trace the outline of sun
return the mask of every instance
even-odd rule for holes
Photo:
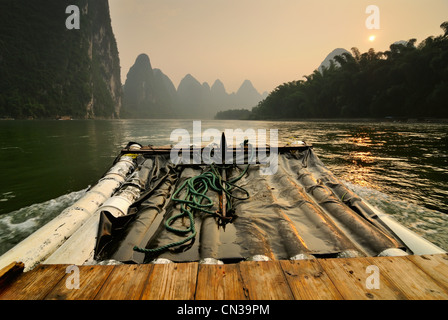
[[[375,41],[376,37],[375,35],[370,35],[369,38],[370,43],[371,42]]]

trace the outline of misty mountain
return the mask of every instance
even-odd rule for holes
[[[155,89],[161,92],[162,92],[162,97],[165,97],[167,100],[167,104],[172,106],[173,107],[178,104],[177,103],[177,92],[176,88],[170,78],[166,75],[159,69],[155,68],[153,71],[156,85]]]
[[[177,107],[179,117],[188,119],[191,118],[208,118],[208,110],[206,110],[210,108],[209,101],[210,93],[210,89],[209,85],[205,83],[203,85],[189,73],[180,81],[177,91],[177,96],[179,103]]]
[[[269,93],[266,91],[265,90],[262,94],[262,100],[266,99],[268,97]]]
[[[216,104],[228,98],[228,94],[227,93],[224,84],[220,81],[222,80],[216,79],[211,88],[211,93],[215,100],[214,99],[214,104]]]
[[[224,85],[221,80],[217,79],[213,84],[211,88],[211,105],[214,111],[213,116],[218,112],[224,110],[226,110],[233,107],[235,94],[234,93],[230,94],[228,94],[226,90]]]
[[[217,112],[232,109],[238,109],[243,108],[250,109],[258,104],[264,97],[257,91],[249,80],[244,81],[236,93],[227,93],[224,85],[221,80],[217,79],[211,87],[205,81],[202,85],[190,74],[189,74],[181,80],[177,91],[179,104],[178,107],[180,109],[179,114],[184,118],[202,118],[211,119],[215,116]]]
[[[201,83],[189,73],[182,79],[176,89],[171,79],[159,69],[152,69],[149,57],[145,54],[140,54],[129,71],[123,90],[123,105],[121,117],[126,118],[174,118],[197,119],[212,119],[220,111],[238,108],[250,109],[263,99],[262,95],[257,91],[249,80],[245,80],[237,92],[228,94],[221,80],[217,79],[211,87],[207,82]]]
[[[144,54],[140,54],[136,59],[135,63],[129,70],[123,89],[123,105],[120,116],[123,118],[171,118],[174,114],[174,107],[176,104],[176,91],[174,86],[170,79],[159,69],[153,69],[148,55]]]
[[[331,53],[330,52],[327,56],[322,62],[318,68],[318,69],[322,74],[322,71],[323,67],[328,68],[329,68],[331,63],[330,61],[334,61],[333,62],[336,66],[340,66],[338,62],[334,60],[334,57],[347,53],[351,55],[351,53],[345,49],[341,48],[336,48],[338,49],[334,49]]]
[[[234,104],[233,108],[245,108],[249,109],[255,106],[262,100],[262,96],[254,87],[250,80],[245,80],[240,87],[236,93],[234,99]]]

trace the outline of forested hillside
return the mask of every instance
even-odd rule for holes
[[[121,103],[121,91],[120,68],[117,46],[112,30],[107,0],[1,0],[0,5],[0,118],[56,118],[62,116],[68,116],[76,118],[112,118],[117,116]],[[80,11],[80,29],[67,29],[66,20],[69,16],[65,9],[70,5],[77,5]]]
[[[336,118],[373,118],[396,117],[419,118],[448,118],[448,21],[441,24],[443,34],[429,37],[418,44],[416,38],[403,43],[392,44],[389,51],[377,52],[373,49],[361,54],[357,48],[352,48],[352,54],[346,53],[334,58],[339,66],[334,63],[320,71],[316,69],[313,74],[305,76],[305,80],[301,80],[285,83],[279,86],[254,108],[250,117],[254,119],[277,119]]]

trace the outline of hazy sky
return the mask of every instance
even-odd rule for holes
[[[362,53],[373,47],[377,51],[386,51],[394,41],[416,38],[418,44],[428,36],[441,34],[440,24],[448,19],[448,0],[247,0],[109,0],[113,29],[117,40],[121,63],[122,83],[139,53],[148,53],[153,68],[159,68],[171,79],[176,87],[184,76],[189,73],[201,82],[208,82],[211,86],[216,79],[222,80],[228,93],[236,91],[245,79],[250,79],[260,93],[272,90],[282,83],[300,79],[313,72],[330,52],[337,47],[349,50],[356,46]],[[369,16],[365,9],[370,5],[376,5],[380,11],[380,30],[368,30],[365,21]],[[369,41],[370,35],[375,35],[375,41]]]

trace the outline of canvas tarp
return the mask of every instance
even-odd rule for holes
[[[188,235],[175,233],[166,229],[165,222],[168,218],[179,213],[179,204],[171,200],[172,195],[186,179],[197,176],[211,168],[207,165],[193,166],[175,166],[169,159],[169,154],[145,156],[140,167],[149,170],[140,199],[131,207],[127,216],[116,218],[107,212],[102,212],[96,250],[96,260],[115,260],[130,263],[145,263],[157,258],[165,258],[175,262],[198,261],[209,258],[225,261],[237,261],[260,255],[273,259],[288,259],[301,254],[328,257],[343,256],[347,251],[362,256],[376,256],[386,249],[405,247],[394,235],[376,219],[375,214],[365,205],[361,199],[343,185],[322,163],[311,147],[303,150],[280,152],[278,158],[278,171],[271,175],[263,175],[258,164],[252,164],[237,184],[248,191],[250,199],[244,200],[233,199],[234,216],[230,223],[221,223],[219,218],[203,212],[194,212],[194,220],[197,234],[192,241],[155,254],[135,252],[134,247],[157,248],[183,239]],[[239,175],[246,165],[233,165],[226,170],[228,180]],[[183,218],[175,221],[173,227],[181,229],[189,226],[189,219]],[[215,204],[213,210],[218,210],[219,194],[210,190],[207,194]]]

